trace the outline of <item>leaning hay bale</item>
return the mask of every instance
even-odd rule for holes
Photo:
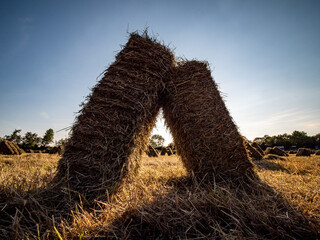
[[[166,147],[162,147],[160,155],[161,154],[163,157],[167,152],[167,148]]]
[[[249,155],[252,160],[261,160],[263,157],[263,155],[254,148],[249,142],[244,140],[245,141],[245,145]]]
[[[5,140],[1,142],[0,143],[0,154],[9,155],[14,155],[18,153],[13,149],[11,143],[10,145],[10,141],[6,140]]]
[[[299,148],[297,153],[296,156],[310,156],[311,154],[311,150],[306,148]]]
[[[146,153],[148,156],[149,157],[158,157],[159,155],[159,153],[156,149],[149,145],[147,150]]]
[[[168,156],[170,156],[174,154],[171,148],[169,147],[166,148],[166,149]]]
[[[190,61],[178,65],[174,71],[172,77],[166,86],[166,93],[163,99],[163,109],[164,117],[174,139],[176,147],[187,170],[194,173],[199,179],[212,181],[215,179],[232,179],[236,181],[243,178],[248,172],[252,173],[252,164],[249,159],[241,136],[238,132],[236,126],[231,118],[218,89],[216,84],[213,80],[209,69],[207,63],[195,61]]]
[[[254,142],[251,144],[254,149],[255,147],[255,151],[256,149],[263,157],[264,153],[264,152],[260,146],[255,142]]]
[[[10,143],[16,148],[20,155],[21,154],[26,152],[18,146],[17,143],[13,142]]]
[[[317,150],[315,153],[315,155],[320,155],[320,150]]]
[[[19,150],[17,149],[19,149],[18,144],[17,146],[14,142],[10,141],[7,141],[7,142],[10,146],[14,153],[14,155],[20,155],[21,154]]]
[[[279,156],[289,156],[286,152],[277,147],[273,147],[273,154],[275,154]]]
[[[151,131],[155,124],[156,118],[160,108],[159,97],[164,88],[164,80],[174,66],[174,56],[167,48],[149,37],[142,37],[134,33],[121,51],[117,55],[115,61],[106,71],[103,77],[93,89],[72,128],[71,136],[65,147],[65,151],[58,165],[58,169],[55,181],[65,181],[73,191],[77,191],[86,195],[87,199],[91,199],[105,193],[107,191],[112,192],[120,185],[121,181],[130,175],[134,175],[140,161],[142,153],[146,149]]]

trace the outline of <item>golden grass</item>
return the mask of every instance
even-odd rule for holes
[[[117,193],[107,196],[106,200],[97,202],[95,209],[84,209],[81,204],[71,212],[69,219],[65,218],[58,220],[58,215],[48,217],[53,220],[46,226],[45,231],[37,231],[44,223],[39,222],[39,227],[32,224],[26,227],[12,226],[7,226],[0,221],[0,239],[39,239],[92,239],[96,238],[121,239],[263,239],[269,238],[298,239],[316,239],[316,232],[320,225],[319,201],[320,183],[320,156],[304,157],[296,157],[291,155],[283,160],[264,160],[256,161],[256,171],[261,179],[261,183],[254,182],[248,190],[244,190],[249,186],[236,187],[225,184],[203,185],[197,179],[189,176],[178,156],[161,156],[157,158],[150,158],[144,155],[137,175],[120,186]],[[50,181],[54,175],[59,156],[46,154],[25,154],[18,156],[8,156],[0,155],[0,164],[1,168],[0,177],[0,210],[6,209],[5,205],[11,197],[24,199],[29,194]],[[18,209],[21,213],[21,218],[28,219],[26,209]],[[10,196],[3,197],[3,191],[10,192]],[[15,225],[23,224],[16,220]]]
[[[286,199],[300,210],[320,222],[320,157],[315,155],[308,157],[297,157],[293,154],[285,160],[273,160],[268,162],[276,166],[273,170],[267,167],[259,169],[258,174],[262,180],[270,185]],[[261,165],[267,161],[263,160],[255,164],[262,166]]]

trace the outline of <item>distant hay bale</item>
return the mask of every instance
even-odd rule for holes
[[[315,153],[315,155],[320,155],[320,150],[317,150]]]
[[[215,179],[233,179],[234,181],[245,178],[245,174],[252,173],[252,165],[247,154],[242,138],[238,132],[236,126],[231,118],[218,89],[211,76],[211,73],[206,63],[195,61],[190,61],[178,65],[175,70],[171,79],[166,86],[166,92],[163,99],[163,111],[165,120],[172,134],[178,152],[181,156],[183,162],[189,172],[193,171],[196,177],[202,180],[206,179],[212,181]]]
[[[24,152],[16,143],[6,140],[5,140],[0,143],[0,154],[9,155],[19,155],[23,153]]]
[[[297,153],[296,156],[310,156],[312,152],[311,151],[310,149],[304,148],[299,148]]]
[[[263,157],[263,155],[250,144],[248,141],[244,140],[245,141],[245,145],[249,155],[252,160],[261,160]]]
[[[150,145],[149,145],[146,151],[146,153],[148,156],[149,157],[157,157],[159,156],[159,152],[154,148]]]
[[[57,154],[62,155],[64,151],[64,146],[57,146],[53,147],[51,150],[50,148],[49,154]]]
[[[129,175],[134,175],[140,163],[141,156],[147,146],[150,134],[154,126],[160,107],[159,97],[164,88],[164,80],[174,66],[174,56],[167,48],[149,37],[142,37],[137,34],[133,33],[125,46],[117,55],[115,61],[106,71],[103,77],[93,89],[82,109],[72,129],[71,137],[65,147],[65,151],[58,165],[57,174],[54,181],[65,181],[72,190],[85,194],[89,200],[107,191],[111,192],[117,188],[123,179],[126,179]]]
[[[163,156],[167,153],[167,148],[166,147],[162,147],[160,154]]]
[[[264,153],[264,152],[260,146],[255,142],[254,141],[251,145],[254,149],[258,151],[263,157]]]
[[[265,155],[270,154],[272,154],[280,156],[288,156],[288,154],[284,151],[280,149],[277,147],[272,147],[274,148],[268,147],[265,151]]]
[[[166,147],[166,151],[169,157],[170,156],[174,154],[171,148],[172,147]]]
[[[288,154],[286,152],[275,146],[274,148],[273,146],[273,150],[274,154],[275,154],[279,156],[288,156]]]

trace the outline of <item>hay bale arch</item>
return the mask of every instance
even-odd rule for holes
[[[107,189],[111,193],[119,184],[130,175],[134,175],[139,165],[142,153],[146,150],[150,134],[160,108],[163,107],[164,117],[174,139],[175,145],[187,169],[200,179],[212,182],[219,179],[242,180],[253,173],[252,166],[246,151],[243,140],[238,131],[222,99],[206,63],[194,61],[176,64],[174,57],[170,50],[149,37],[142,37],[134,33],[122,50],[116,57],[115,61],[106,71],[103,77],[93,89],[91,94],[79,114],[72,128],[71,136],[65,147],[64,154],[58,165],[58,169],[55,181],[65,185],[75,193],[85,195],[87,200],[104,194]]]

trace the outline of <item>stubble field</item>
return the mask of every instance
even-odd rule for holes
[[[80,203],[76,209],[72,209],[67,215],[63,214],[50,215],[51,211],[43,206],[34,204],[31,212],[28,202],[37,202],[37,193],[43,191],[54,176],[59,156],[46,154],[24,154],[20,156],[10,156],[0,155],[0,237],[6,239],[92,239],[96,238],[119,239],[308,239],[315,239],[319,237],[320,221],[320,156],[298,157],[291,155],[283,159],[254,161],[255,171],[261,180],[254,179],[249,183],[239,186],[232,186],[225,182],[220,182],[209,186],[196,181],[192,175],[188,175],[178,156],[163,156],[156,158],[143,157],[140,170],[133,180],[120,186],[118,191],[112,195],[106,194],[106,199],[102,201],[97,201],[94,208],[86,208]],[[32,216],[38,211],[42,216],[41,221]]]

